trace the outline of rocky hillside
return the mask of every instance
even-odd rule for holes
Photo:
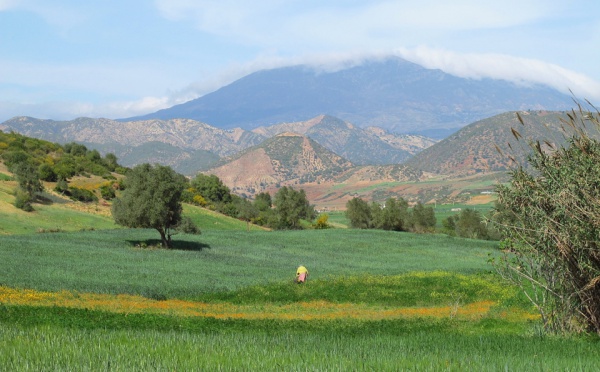
[[[257,146],[252,147],[230,158],[222,160],[220,165],[205,172],[216,175],[235,192],[253,194],[276,184],[300,184],[310,182],[330,181],[343,172],[351,168],[353,164],[340,156],[328,150],[310,138],[296,133],[287,132],[278,135]]]
[[[156,141],[166,143],[179,148],[209,151],[220,156],[228,156],[263,141],[265,137],[252,132],[241,129],[222,130],[201,122],[187,119],[153,120],[122,122],[106,119],[79,118],[69,121],[44,120],[27,117],[17,117],[0,124],[0,130],[13,130],[22,134],[33,137],[61,143],[74,141],[100,144],[113,143],[129,146],[138,146],[145,143]]]
[[[240,129],[225,130],[216,128],[204,123],[186,119],[160,120],[152,120],[132,122],[122,122],[106,119],[79,118],[71,121],[61,121],[45,120],[28,117],[17,117],[0,124],[0,130],[15,132],[32,137],[60,143],[77,142],[104,153],[111,152],[115,154],[123,165],[130,166],[145,162],[169,165],[179,172],[186,174],[195,174],[198,170],[205,169],[214,164],[222,157],[231,155],[265,140],[261,135]]]
[[[271,137],[286,132],[295,132],[309,137],[328,149],[358,165],[372,165],[395,164],[401,163],[425,148],[430,146],[436,142],[426,137],[411,135],[401,135],[388,132],[381,128],[371,127],[363,129],[343,120],[326,115],[320,115],[310,120],[302,122],[286,123],[257,128],[252,131],[267,137]]]
[[[423,171],[452,176],[467,175],[484,172],[505,171],[514,164],[509,158],[509,154],[520,164],[526,164],[526,158],[531,149],[526,144],[532,141],[548,142],[553,145],[562,145],[565,141],[565,132],[568,138],[571,134],[560,119],[568,119],[565,112],[525,111],[520,113],[525,125],[520,123],[515,112],[506,113],[472,123],[449,137],[426,149],[407,161],[405,164]],[[515,138],[512,129],[516,130],[523,138],[519,142]],[[594,136],[598,136],[598,131],[593,128],[589,128]],[[502,154],[497,150],[496,146],[501,150]]]
[[[273,191],[280,186],[285,185],[296,186],[315,190],[317,196],[321,194],[335,184],[368,184],[372,182],[393,182],[418,181],[423,173],[403,165],[381,165],[355,166],[350,162],[325,148],[310,138],[296,133],[286,132],[274,137],[231,158],[222,161],[221,165],[205,172],[216,175],[237,194],[253,195],[258,192],[267,191]]]
[[[171,166],[179,172],[189,176],[213,166],[221,157],[231,156],[274,136],[286,132],[294,132],[308,136],[325,147],[359,165],[374,164],[391,164],[401,162],[434,142],[424,137],[393,134],[379,128],[362,129],[336,118],[321,115],[306,122],[297,122],[257,128],[252,132],[237,128],[230,130],[218,129],[207,124],[185,119],[136,121],[132,122],[121,122],[105,119],[80,118],[69,121],[44,120],[27,117],[17,117],[0,124],[0,130],[13,131],[29,136],[61,143],[74,142],[81,143],[104,154],[110,152],[115,154],[123,165],[130,166],[145,162],[158,163]]]

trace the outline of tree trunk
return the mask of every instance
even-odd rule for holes
[[[166,233],[164,229],[160,229],[158,227],[157,230],[160,234],[161,238],[161,243],[163,248],[169,248],[169,240],[171,239],[167,239]]]

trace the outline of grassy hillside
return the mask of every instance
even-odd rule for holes
[[[34,204],[35,212],[24,212],[14,206],[14,190],[16,186],[16,181],[0,181],[0,231],[0,235],[11,234],[22,234],[46,231],[75,231],[89,229],[104,229],[116,227],[112,218],[107,213],[106,208],[95,204],[88,205],[64,200],[62,203],[42,204]]]
[[[46,201],[42,203],[34,203],[34,212],[24,212],[14,206],[14,191],[17,185],[4,166],[0,163],[0,226],[0,235],[15,234],[23,234],[50,231],[68,231],[113,229],[120,227],[114,223],[110,210],[110,204],[103,201],[91,203],[75,202],[51,192],[56,183],[44,183],[47,192],[43,194]],[[195,206],[184,204],[184,215],[189,216],[203,230],[264,230],[263,228],[253,225],[248,226],[246,222]],[[71,180],[71,185],[81,188],[93,190],[106,180],[96,176],[78,177]]]

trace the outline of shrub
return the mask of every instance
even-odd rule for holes
[[[14,205],[18,208],[24,210],[22,211],[30,212],[34,210],[31,204],[32,200],[32,198],[29,193],[26,192],[20,189],[16,192],[15,198],[15,202]]]
[[[100,187],[100,192],[103,199],[107,200],[111,200],[115,198],[116,194],[116,193],[113,187],[112,188],[112,184],[108,184],[110,185],[104,185]]]
[[[531,143],[532,152],[528,160],[534,171],[528,171],[523,165],[512,171],[510,185],[498,185],[498,214],[502,217],[500,225],[507,237],[506,243],[510,249],[497,266],[504,276],[523,288],[527,296],[536,306],[547,329],[558,333],[576,331],[581,326],[600,335],[600,241],[598,235],[600,228],[600,142],[592,137],[600,126],[600,113],[585,112],[580,108],[580,112],[571,111],[566,119],[562,119],[564,126],[573,133],[564,147],[558,147],[547,141]],[[513,135],[519,140],[520,133],[512,128]],[[521,124],[525,125],[523,119],[518,115]]]
[[[199,228],[193,221],[190,217],[186,216],[184,216],[176,227],[176,230],[183,233],[190,234],[198,235],[201,234],[201,230]]]
[[[321,214],[317,219],[314,225],[314,228],[317,229],[327,229],[332,227],[328,224],[328,218],[329,218],[328,214]]]
[[[91,202],[98,201],[98,199],[94,193],[92,191],[75,187],[69,187],[68,191],[69,193],[69,197],[73,200],[84,202]]]
[[[42,180],[49,182],[53,182],[57,181],[57,176],[53,169],[49,164],[43,163],[38,168],[39,178]]]
[[[54,189],[57,192],[63,194],[67,194],[69,193],[68,188],[68,183],[65,179],[61,178],[60,178],[57,183],[57,184]]]

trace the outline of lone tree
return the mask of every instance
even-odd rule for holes
[[[346,203],[346,209],[345,216],[349,219],[351,227],[361,229],[367,229],[372,227],[372,213],[370,207],[368,203],[359,197],[355,197]]]
[[[290,187],[284,186],[279,189],[275,196],[274,203],[276,207],[277,224],[275,227],[278,229],[301,229],[300,223],[300,219],[305,219],[311,221],[317,216],[313,206],[311,206],[307,198],[304,190],[297,191]]]
[[[580,106],[578,112],[571,111],[563,123],[570,136],[565,146],[558,146],[548,141],[530,143],[533,151],[529,158],[532,171],[520,166],[511,172],[511,184],[498,186],[497,220],[507,238],[503,243],[506,248],[504,257],[496,262],[501,274],[521,287],[530,300],[537,306],[545,326],[552,332],[572,332],[584,329],[600,334],[600,144],[597,139],[591,138],[590,133],[600,127],[600,114],[584,111]],[[513,128],[513,134],[517,139],[522,138],[517,130]],[[522,118],[518,120],[524,125]]]
[[[135,228],[154,228],[160,233],[162,246],[168,248],[171,242],[171,230],[176,228],[182,217],[182,211],[181,196],[187,184],[185,177],[177,173],[167,166],[142,164],[133,168],[127,175],[125,182],[125,188],[121,197],[114,200],[112,208],[112,213],[116,223],[126,227]]]
[[[30,161],[25,160],[13,166],[14,170],[14,174],[18,182],[19,188],[16,194],[15,206],[26,211],[34,211],[31,202],[35,201],[37,192],[43,191],[43,185],[41,184],[37,166],[36,166]]]

